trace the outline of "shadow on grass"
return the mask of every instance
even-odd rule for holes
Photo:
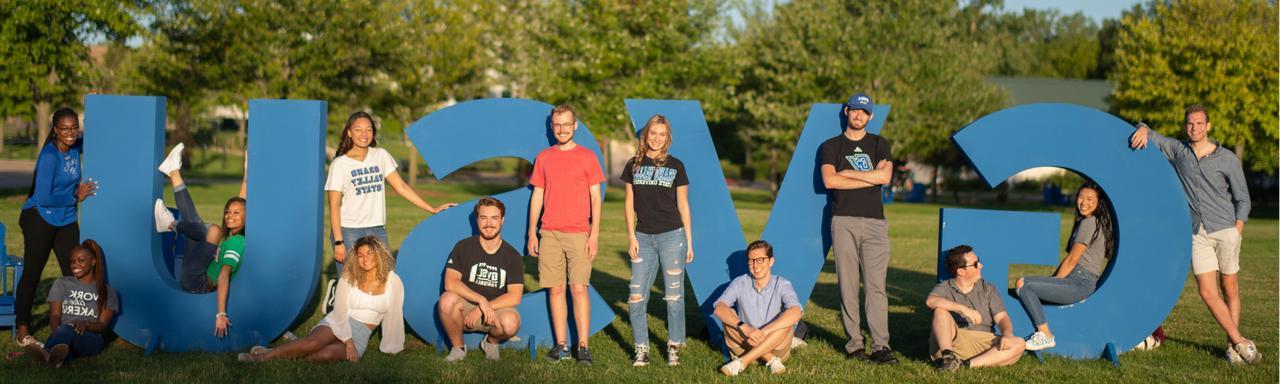
[[[886,293],[891,310],[888,315],[888,324],[890,336],[890,347],[906,358],[928,362],[928,340],[933,313],[925,306],[925,297],[935,284],[935,276],[911,270],[890,267],[887,273],[886,284]],[[841,317],[841,294],[837,283],[817,282],[810,298],[810,304],[834,311],[837,315],[833,323],[840,325],[834,330],[815,325],[811,317],[807,319],[812,337],[827,343],[838,351],[844,351],[848,338],[843,329]],[[865,311],[865,290],[859,293],[859,311],[862,317],[861,326],[865,341],[870,347],[870,336]],[[836,274],[834,262],[830,260],[823,265],[822,273]],[[905,313],[901,311],[893,311],[894,306],[912,308]]]

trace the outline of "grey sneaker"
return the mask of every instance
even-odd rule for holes
[[[1258,351],[1255,344],[1251,340],[1245,339],[1245,341],[1232,346],[1233,350],[1238,353],[1240,358],[1245,362],[1251,364],[1256,364],[1261,362],[1262,356]]]
[[[584,365],[588,366],[592,365],[593,361],[592,356],[590,350],[587,346],[583,345],[579,345],[577,348],[576,358],[579,365]]]
[[[550,350],[547,355],[546,359],[552,362],[558,362],[563,359],[569,357],[569,352],[565,344],[558,344]]]
[[[461,360],[465,358],[467,353],[466,346],[455,347],[451,348],[450,353],[443,360],[448,363],[453,363]]]
[[[669,366],[677,366],[680,364],[678,355],[679,351],[683,346],[679,344],[668,344],[668,358],[667,362]]]
[[[637,345],[635,348],[635,356],[633,362],[633,367],[641,367],[645,366],[649,363],[648,350],[648,345]]]
[[[959,370],[963,364],[956,354],[951,350],[944,350],[941,354],[941,359],[936,361],[936,368],[942,371],[951,372]]]
[[[1229,342],[1226,351],[1226,356],[1228,361],[1233,364],[1243,364],[1244,362],[1240,355]]]
[[[486,360],[493,361],[500,361],[501,357],[500,354],[499,345],[495,343],[488,343],[488,336],[480,343],[480,349],[484,352]]]

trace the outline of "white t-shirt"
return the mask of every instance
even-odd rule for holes
[[[364,161],[358,161],[345,155],[333,159],[325,186],[325,191],[337,191],[342,193],[341,208],[341,226],[348,228],[365,228],[386,225],[385,191],[386,187],[385,177],[397,171],[398,165],[394,158],[383,148],[370,147]]]

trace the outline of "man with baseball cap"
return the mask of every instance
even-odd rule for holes
[[[824,142],[820,147],[820,169],[824,186],[830,190],[831,208],[831,232],[841,299],[842,322],[849,340],[845,347],[848,358],[882,364],[894,364],[898,362],[889,348],[888,307],[885,282],[890,256],[888,228],[883,209],[880,187],[889,184],[892,176],[890,144],[879,136],[866,131],[867,124],[873,117],[873,101],[867,94],[859,93],[852,96],[841,110],[847,121],[842,133]],[[866,352],[861,326],[859,302],[860,283],[866,286],[866,317],[871,336],[871,354]]]

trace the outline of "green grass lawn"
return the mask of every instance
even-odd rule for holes
[[[934,278],[939,205],[898,203],[887,206],[893,251],[888,281],[892,346],[901,353],[902,365],[882,368],[843,359],[844,336],[839,319],[834,261],[828,259],[803,318],[810,326],[809,346],[796,352],[787,364],[790,372],[775,378],[756,365],[738,379],[754,382],[811,381],[897,382],[916,381],[1005,382],[1114,381],[1137,382],[1277,382],[1277,219],[1256,218],[1248,225],[1243,246],[1241,282],[1244,307],[1242,333],[1256,341],[1266,360],[1260,366],[1230,366],[1223,357],[1224,337],[1198,297],[1190,277],[1179,302],[1165,324],[1170,340],[1158,350],[1122,354],[1120,370],[1105,361],[1080,361],[1049,357],[1044,365],[1027,356],[1013,367],[943,374],[935,371],[925,362],[930,314],[923,304]],[[593,283],[617,315],[610,326],[590,339],[596,361],[594,368],[529,360],[526,350],[507,350],[502,364],[488,364],[477,350],[462,363],[447,366],[434,348],[411,336],[405,351],[395,356],[383,355],[372,346],[361,363],[317,365],[290,361],[247,366],[235,361],[235,354],[183,353],[143,357],[141,349],[118,340],[100,357],[79,361],[59,372],[33,366],[24,359],[0,363],[0,382],[81,382],[94,380],[160,382],[240,382],[244,381],[337,382],[405,381],[424,382],[673,382],[725,380],[717,370],[722,357],[702,335],[703,325],[692,299],[688,301],[689,348],[681,355],[682,367],[666,367],[664,348],[658,348],[649,368],[630,367],[631,344],[626,302],[629,267],[624,255],[626,240],[620,189],[609,189],[605,203],[600,256],[596,260]],[[766,194],[735,191],[737,208],[747,239],[756,239],[762,231],[772,205]],[[497,186],[470,186],[436,183],[419,187],[424,197],[433,204],[463,201],[510,188]],[[389,198],[389,235],[395,245],[426,215],[399,198]],[[0,200],[0,219],[10,227],[5,241],[11,253],[20,254],[23,246],[16,222],[25,191],[12,191]],[[236,192],[236,184],[191,187],[203,217],[217,217],[222,201]],[[651,338],[657,348],[665,341],[665,305],[659,300],[650,301]],[[58,270],[52,262],[46,268],[37,301],[42,301]],[[47,337],[47,307],[36,307],[37,337]],[[0,331],[0,352],[16,351],[9,329]],[[324,315],[316,308],[309,319],[293,331],[302,335]],[[1063,207],[1063,232],[1069,230],[1068,212]],[[531,290],[537,288],[535,279],[526,275]],[[526,271],[536,270],[529,259]],[[165,199],[173,201],[166,187]]]

